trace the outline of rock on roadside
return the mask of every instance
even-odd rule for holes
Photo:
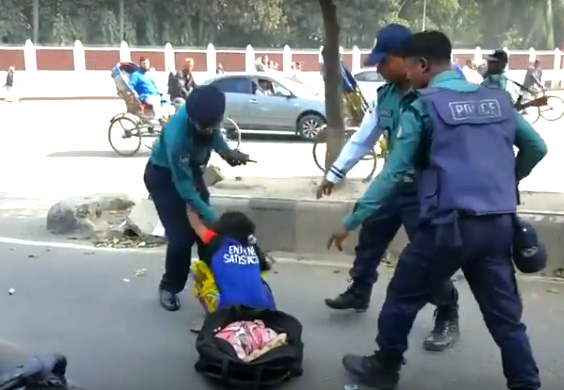
[[[153,201],[149,199],[142,199],[135,204],[123,226],[125,231],[145,242],[152,243],[164,242],[164,230],[159,218]],[[212,187],[225,179],[220,168],[213,165],[208,165],[204,173],[204,181],[207,187]]]
[[[99,233],[108,231],[121,224],[127,217],[131,209],[135,204],[134,200],[126,194],[94,194],[86,196],[73,196],[60,201],[53,205],[49,210],[47,215],[46,228],[50,233],[60,235],[72,235],[83,238],[90,238],[95,236]]]

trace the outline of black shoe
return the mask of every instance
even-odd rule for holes
[[[165,290],[161,289],[159,289],[159,293],[160,303],[163,308],[168,311],[176,311],[180,309],[180,303],[178,298],[177,295]]]
[[[330,298],[325,299],[325,304],[329,307],[336,310],[341,310],[352,309],[358,312],[365,312],[369,307],[372,289],[372,286],[364,286],[354,281],[349,288],[343,293],[332,299]]]
[[[458,339],[460,335],[458,312],[456,308],[445,310],[445,308],[437,308],[435,311],[435,326],[434,328],[425,340],[423,344],[424,349],[431,351],[443,351],[453,346]]]
[[[385,361],[378,351],[373,356],[345,355],[342,360],[342,364],[347,372],[355,377],[361,383],[366,386],[381,390],[395,390],[399,381],[399,372],[402,364],[402,360],[396,360],[395,362]]]

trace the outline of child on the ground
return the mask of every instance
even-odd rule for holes
[[[253,308],[275,310],[275,303],[271,290],[264,280],[262,274],[270,269],[270,265],[265,255],[258,246],[255,237],[255,224],[242,212],[227,212],[221,215],[211,230],[207,228],[196,213],[188,210],[188,216],[191,226],[202,241],[208,245],[209,255],[192,265],[196,285],[195,292],[207,314],[219,309],[237,305],[244,305]]]

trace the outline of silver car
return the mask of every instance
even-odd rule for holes
[[[376,68],[365,68],[354,74],[354,78],[355,78],[363,95],[369,104],[376,99],[376,92],[378,88],[386,83],[382,76],[377,72]]]
[[[311,139],[315,138],[319,130],[326,122],[324,96],[312,88],[295,80],[272,73],[233,73],[221,75],[205,81],[203,85],[213,85],[225,93],[227,102],[226,111],[226,116],[236,122],[242,132],[251,132],[277,134],[296,134],[304,138]]]

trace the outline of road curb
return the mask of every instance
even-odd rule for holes
[[[326,248],[328,238],[333,229],[339,226],[342,219],[353,207],[355,201],[298,200],[236,196],[212,195],[212,203],[215,210],[219,213],[226,211],[240,211],[246,213],[255,222],[257,229],[257,237],[264,250],[321,256],[330,254]],[[518,214],[531,223],[537,230],[549,253],[549,258],[546,275],[552,275],[560,270],[564,269],[564,212],[555,212],[524,210]],[[397,257],[408,242],[405,232],[402,228],[391,244],[388,250],[388,255],[393,258]],[[345,254],[353,256],[358,237],[358,230],[351,234],[344,247]]]

